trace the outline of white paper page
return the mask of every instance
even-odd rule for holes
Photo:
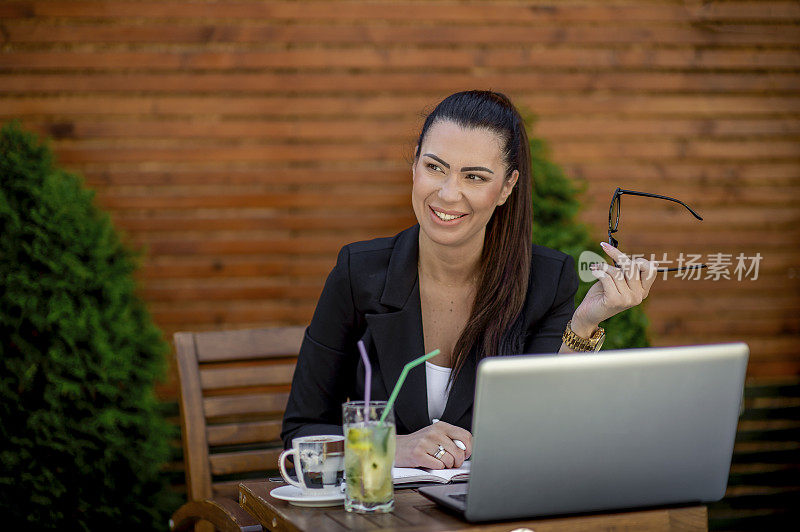
[[[449,481],[455,476],[463,474],[468,474],[470,469],[470,461],[465,461],[460,468],[435,470],[426,468],[406,468],[392,467],[392,476],[394,480],[411,478],[416,477],[422,477],[430,475]]]

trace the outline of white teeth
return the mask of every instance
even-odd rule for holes
[[[434,212],[440,219],[444,221],[448,221],[461,217],[461,215],[451,215],[439,212],[439,211],[434,210]]]

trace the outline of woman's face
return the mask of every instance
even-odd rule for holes
[[[496,133],[487,129],[463,128],[451,121],[438,121],[430,126],[412,170],[413,183],[412,194],[412,205],[422,232],[431,240],[441,245],[458,246],[470,243],[482,245],[486,226],[497,206],[503,204],[511,193],[519,175],[516,168],[509,180],[504,179],[506,167],[502,157],[501,137]]]

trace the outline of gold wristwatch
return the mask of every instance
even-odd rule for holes
[[[570,350],[584,352],[599,351],[605,338],[605,332],[603,328],[597,327],[589,339],[578,336],[571,328],[571,319],[567,324],[563,335],[562,340]]]

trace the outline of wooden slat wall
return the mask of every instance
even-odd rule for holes
[[[497,2],[223,2],[21,1],[0,3],[0,120],[18,118],[36,131],[52,136],[61,162],[83,174],[130,240],[148,250],[141,273],[142,293],[165,332],[307,323],[339,246],[355,240],[392,234],[413,223],[408,162],[424,108],[457,90],[486,87],[502,91],[540,117],[535,132],[551,142],[554,159],[589,186],[582,218],[602,240],[611,192],[617,186],[678,196],[706,217],[701,224],[681,211],[643,200],[627,199],[620,239],[624,251],[762,254],[758,280],[685,281],[672,279],[654,285],[648,305],[654,343],[661,345],[745,339],[752,346],[751,378],[767,379],[800,374],[800,353],[795,345],[800,329],[800,120],[800,3],[787,1],[509,1]],[[174,380],[161,392],[174,395]]]
[[[341,244],[394,233],[415,222],[409,205],[411,153],[424,110],[454,91],[475,88],[499,89],[539,117],[535,132],[550,141],[554,158],[576,180],[589,183],[582,218],[602,241],[611,193],[618,186],[680,197],[706,218],[699,223],[684,212],[643,199],[626,199],[620,241],[625,252],[762,254],[758,280],[658,281],[646,305],[656,346],[745,340],[752,349],[746,405],[726,499],[711,508],[712,528],[764,528],[783,519],[779,512],[796,506],[800,309],[800,3],[795,1],[593,0],[344,2],[120,1],[0,1],[0,121],[19,117],[27,127],[52,137],[61,162],[82,173],[131,242],[147,249],[140,275],[143,295],[168,338],[175,332],[306,324]],[[280,430],[274,419],[243,428],[242,442]],[[234,405],[223,397],[207,399],[206,407],[221,420]],[[209,439],[223,441],[232,429],[223,422],[208,432]],[[165,398],[175,398],[175,376],[160,391]],[[281,409],[286,397],[273,395],[264,408]],[[258,455],[266,468],[276,457]],[[208,386],[225,376],[208,374]]]

